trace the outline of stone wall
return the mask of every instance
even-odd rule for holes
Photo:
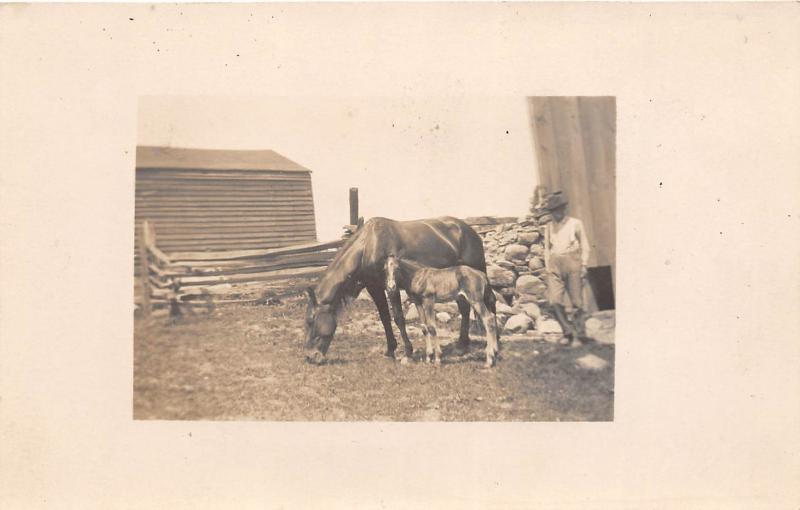
[[[547,337],[551,336],[560,337],[561,333],[560,325],[548,313],[544,275],[544,224],[539,222],[534,216],[530,215],[510,221],[506,219],[493,227],[483,225],[474,227],[484,240],[488,277],[498,299],[497,316],[499,324],[503,329],[504,334],[514,333],[537,332]]]
[[[562,330],[559,324],[553,317],[547,304],[544,261],[544,221],[546,217],[539,219],[530,215],[518,218],[501,218],[491,217],[467,218],[466,222],[483,238],[489,280],[497,298],[497,320],[503,336],[520,334],[553,342],[559,341],[562,337]],[[601,343],[614,343],[615,320],[613,311],[591,313],[586,323],[586,334]],[[437,321],[440,325],[457,328],[460,321],[457,303],[437,303],[435,307]],[[419,320],[417,309],[404,297],[407,321],[413,323]],[[484,333],[477,320],[473,320],[472,333]]]

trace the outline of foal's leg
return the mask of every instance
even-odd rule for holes
[[[430,298],[424,300],[423,305],[425,312],[426,325],[428,330],[428,341],[426,347],[426,353],[429,362],[433,361],[435,366],[440,366],[441,362],[441,351],[438,340],[437,332],[435,324],[435,314],[434,309],[435,299]]]
[[[480,318],[487,332],[486,359],[485,368],[490,368],[494,365],[496,356],[499,350],[496,323],[496,316],[487,307],[480,298],[473,303],[476,313]]]
[[[457,303],[462,319],[459,338],[456,347],[457,350],[465,353],[469,350],[470,338],[469,339],[470,317],[470,311],[471,307],[469,302],[462,296],[457,296]]]
[[[404,346],[405,356],[410,359],[413,355],[413,347],[407,335],[405,319],[399,290],[389,294],[393,317],[400,331],[400,332]]]
[[[383,287],[379,286],[368,286],[367,289],[370,295],[375,303],[379,313],[382,324],[383,324],[387,341],[387,350],[385,354],[388,357],[394,358],[394,354],[397,347],[397,343],[392,329],[390,313]]]
[[[426,353],[431,352],[431,342],[429,330],[428,325],[428,316],[426,313],[425,308],[421,299],[412,299],[419,314],[421,324],[421,328],[426,344]],[[426,358],[427,360],[427,353]]]

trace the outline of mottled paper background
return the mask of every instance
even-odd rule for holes
[[[510,4],[272,5],[3,5],[0,14],[0,504],[4,508],[797,508],[800,503],[800,320],[799,208],[800,196],[800,7],[797,3],[678,5]],[[139,96],[333,97],[611,95],[618,97],[618,297],[615,423],[452,424],[140,422],[132,421],[133,170]]]

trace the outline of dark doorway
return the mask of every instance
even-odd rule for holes
[[[588,279],[594,295],[598,310],[611,310],[615,309],[615,299],[614,295],[612,274],[610,266],[588,267]]]

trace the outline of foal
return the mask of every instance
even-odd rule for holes
[[[434,361],[435,366],[441,366],[441,351],[438,340],[435,324],[434,303],[452,301],[462,297],[468,302],[482,322],[487,332],[486,368],[492,367],[498,350],[496,316],[487,308],[485,299],[486,293],[491,291],[487,277],[484,273],[465,265],[441,269],[432,268],[409,260],[399,258],[390,254],[385,262],[386,288],[389,293],[399,292],[398,288],[404,289],[417,308],[423,323],[422,330],[426,340],[426,353],[428,361]]]

